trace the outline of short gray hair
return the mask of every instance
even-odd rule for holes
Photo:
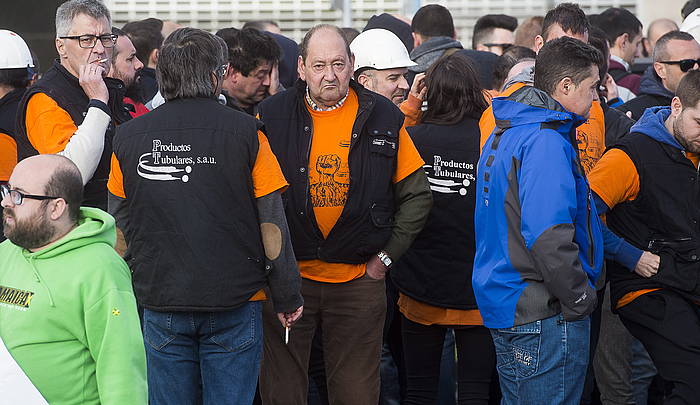
[[[111,27],[111,16],[107,7],[99,0],[69,0],[62,4],[57,8],[55,21],[56,31],[56,37],[67,36],[70,30],[74,18],[80,14],[84,14],[95,19],[106,18],[108,22],[108,28]]]
[[[212,97],[215,91],[215,86],[210,78],[213,72],[221,82],[223,78],[220,68],[228,62],[228,50],[224,40],[203,30],[191,28],[181,28],[170,34],[164,43],[160,51],[156,72],[156,77],[162,96],[167,100],[179,98]]]

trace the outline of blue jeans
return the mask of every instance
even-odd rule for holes
[[[158,312],[146,309],[144,313],[144,337],[146,350],[149,399],[149,405],[235,404],[248,405],[252,403],[259,371],[262,348],[262,337],[261,302],[249,302],[234,310],[219,312]]]
[[[566,322],[560,314],[552,317],[526,324],[504,329],[491,329],[496,351],[497,365],[503,397],[501,405],[521,404],[526,405],[534,404],[543,405],[579,405],[586,375],[589,351],[590,317],[574,322]]]

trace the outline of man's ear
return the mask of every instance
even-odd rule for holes
[[[682,112],[683,106],[679,97],[675,96],[672,100],[671,105],[671,112],[675,119]]]
[[[564,77],[557,85],[557,91],[561,94],[567,96],[572,93],[575,88],[575,86],[573,82],[570,77]]]
[[[60,58],[67,58],[67,53],[65,48],[65,44],[64,40],[57,38],[55,40],[55,46]]]
[[[55,221],[59,220],[67,210],[67,205],[66,201],[62,198],[58,198],[50,202],[48,207],[50,220]]]
[[[666,65],[658,62],[654,62],[653,65],[655,71],[658,76],[663,80],[667,79],[667,70],[666,72],[667,67]]]
[[[617,49],[622,49],[631,44],[628,44],[629,40],[629,36],[627,33],[623,33],[623,34],[618,36],[615,40],[613,46],[619,48]]]
[[[423,40],[420,34],[413,32],[412,31],[412,35],[414,43],[414,48],[415,48],[421,45],[423,41]]]
[[[297,65],[298,75],[301,80],[306,81],[304,69],[304,63],[303,59],[301,55],[299,55]]]
[[[535,38],[534,44],[535,50],[534,48],[535,53],[539,53],[539,52],[542,48],[543,47],[545,42],[544,39],[541,35],[537,35]]]
[[[368,83],[370,79],[367,75],[364,74],[360,74],[357,78],[357,82],[364,87],[367,88],[367,83]]]
[[[157,49],[153,49],[149,56],[147,67],[150,67],[155,68],[157,64],[159,56],[159,50]]]

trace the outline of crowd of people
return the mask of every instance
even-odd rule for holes
[[[587,16],[578,4],[566,3],[523,21],[500,13],[478,18],[469,48],[459,41],[449,9],[434,4],[421,7],[410,20],[387,14],[374,15],[362,31],[320,23],[308,30],[299,44],[283,35],[274,21],[253,21],[212,33],[151,17],[114,28],[108,8],[99,0],[68,0],[56,9],[56,61],[43,73],[20,33],[0,29],[0,190],[4,241],[0,246],[0,403],[197,405],[202,404],[356,405],[547,404],[698,404],[700,394],[700,62],[700,1],[689,0],[682,10],[683,24],[660,18],[645,28],[635,15],[622,7]]]

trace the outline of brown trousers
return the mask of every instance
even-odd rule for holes
[[[301,291],[304,298],[304,316],[291,328],[288,346],[284,342],[285,332],[268,300],[263,307],[264,349],[260,375],[260,393],[264,405],[306,405],[308,389],[308,367],[312,341],[317,327],[321,328],[329,400],[331,405],[374,405],[378,404],[380,387],[379,368],[382,337],[386,308],[385,285],[383,280],[374,280],[366,276],[346,283],[326,283],[303,279]]]

